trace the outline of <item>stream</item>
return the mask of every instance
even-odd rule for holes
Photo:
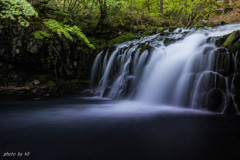
[[[79,96],[69,97],[35,101],[4,101],[0,102],[0,150],[1,156],[7,153],[27,153],[27,156],[17,157],[9,156],[2,159],[8,159],[57,160],[83,159],[84,160],[120,160],[124,159],[135,160],[152,160],[156,159],[171,160],[177,159],[191,160],[214,159],[232,159],[239,156],[240,132],[240,116],[224,115],[217,113],[208,112],[203,110],[185,109],[179,107],[165,106],[148,106],[138,102],[130,101],[116,101],[104,99],[90,98],[79,98]]]
[[[92,80],[91,88],[87,91],[92,97],[71,96],[32,101],[0,101],[0,159],[60,160],[210,160],[221,159],[230,160],[239,158],[240,128],[239,106],[236,101],[237,93],[235,84],[239,85],[239,58],[238,53],[230,53],[225,49],[215,45],[216,40],[240,28],[240,24],[231,24],[211,28],[195,29],[179,28],[171,32],[167,30],[162,33],[119,44],[106,48],[97,55],[92,68],[91,80]],[[229,62],[227,67],[220,61]]]

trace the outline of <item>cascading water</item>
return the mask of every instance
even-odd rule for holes
[[[113,99],[123,99],[121,98],[134,99],[146,103],[180,106],[196,108],[205,108],[209,106],[221,112],[225,112],[229,104],[233,105],[238,113],[238,107],[234,99],[235,95],[234,86],[234,76],[238,75],[237,58],[237,54],[230,54],[226,49],[215,46],[215,42],[218,38],[234,31],[240,29],[240,24],[232,24],[213,28],[195,29],[189,29],[179,28],[172,32],[166,31],[162,33],[116,45],[104,50],[98,54],[93,65],[91,78],[95,96],[106,97]],[[230,59],[234,67],[232,75],[226,75],[224,71],[226,68],[225,64],[220,63],[222,57]],[[219,98],[219,104],[213,104],[214,99]]]

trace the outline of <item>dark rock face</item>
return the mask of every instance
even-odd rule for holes
[[[212,89],[208,92],[207,97],[207,107],[208,107],[207,109],[211,111],[221,111],[223,106],[224,106],[224,95],[222,91],[223,90],[217,89]]]
[[[216,71],[222,75],[227,76],[230,74],[231,74],[231,70],[230,65],[231,62],[230,53],[219,50],[217,51],[216,60]]]
[[[240,48],[240,31],[235,31],[228,35],[220,37],[209,38],[207,42],[215,41],[215,45],[219,48],[214,52],[215,56],[214,60],[213,67],[214,72],[216,72],[216,76],[209,78],[214,80],[216,84],[212,86],[208,93],[207,100],[207,106],[208,110],[215,111],[222,111],[225,113],[235,113],[239,111],[240,105],[240,73],[239,75],[240,67],[240,54],[239,56]]]
[[[52,38],[47,40],[43,40],[35,39],[33,34],[32,28],[23,28],[19,26],[15,26],[11,28],[0,27],[0,67],[6,72],[14,72],[12,71],[29,73],[30,75],[35,74],[43,73],[48,74],[56,74],[57,77],[65,79],[71,78],[88,79],[89,77],[91,66],[94,56],[87,51],[87,47],[81,46],[81,42],[78,42],[75,38],[74,41],[70,41],[64,38],[65,37],[60,38],[57,36],[52,37]]]

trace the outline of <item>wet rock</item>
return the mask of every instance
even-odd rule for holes
[[[216,111],[221,112],[222,109],[224,104],[224,95],[222,91],[223,90],[217,89],[212,89],[208,92],[207,101],[207,109],[211,111]]]
[[[145,51],[147,50],[150,51],[151,47],[150,45],[146,43],[147,44],[141,44],[140,48],[140,52],[139,56]]]
[[[225,113],[230,114],[234,114],[238,112],[238,109],[237,108],[239,107],[235,106],[235,101],[232,97],[228,97],[228,103],[226,108],[224,112]]]
[[[173,27],[169,28],[169,31],[172,32],[176,29],[176,27]]]
[[[222,21],[218,23],[220,24],[218,25],[225,25],[227,23],[223,21]]]
[[[167,28],[157,28],[156,33],[161,33]]]
[[[240,74],[236,74],[234,77],[234,79],[233,83],[236,94],[237,97],[240,97]],[[240,105],[239,104],[239,106],[240,106]]]
[[[237,104],[238,110],[240,110],[240,95],[236,95],[234,98],[235,103]]]
[[[227,76],[229,76],[231,74],[232,70],[230,70],[230,66],[231,60],[229,53],[225,52],[218,52],[218,54],[216,56],[216,71],[222,75]]]
[[[228,36],[223,45],[224,47],[228,48],[228,50],[232,53],[240,52],[240,30],[236,31],[235,31]]]
[[[214,37],[212,38],[216,39],[215,44],[217,47],[222,47],[225,41],[229,35],[225,35],[225,36],[218,37]],[[211,39],[211,38],[212,37],[208,38]]]
[[[164,45],[167,46],[174,43],[175,42],[177,41],[174,39],[166,38],[164,41]]]

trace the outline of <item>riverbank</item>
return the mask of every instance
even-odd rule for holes
[[[1,99],[5,98],[9,99],[13,98],[14,99],[40,99],[45,97],[54,96],[59,96],[78,93],[90,87],[90,80],[89,80],[93,62],[97,52],[94,54],[85,53],[84,59],[81,59],[84,63],[77,68],[73,69],[70,74],[60,74],[60,72],[56,75],[52,70],[44,69],[45,68],[38,69],[31,65],[31,63],[17,63],[14,67],[13,63],[10,64],[6,63],[3,66],[13,67],[6,70],[10,72],[6,72],[4,68],[0,74],[1,83],[0,81],[0,95]],[[223,67],[220,71],[222,75],[227,76],[231,76],[235,69],[233,64],[237,63],[236,64],[238,68],[237,62],[233,62],[233,60],[229,58],[228,54],[225,49],[221,48],[221,47],[225,48],[234,55],[240,51],[240,45],[238,40],[240,37],[239,31],[233,31],[235,32],[222,36],[217,36],[217,35],[208,38],[207,43],[211,41],[215,41],[216,46],[220,48],[218,49],[219,55],[223,55],[223,58],[219,59],[217,65]],[[115,50],[114,44],[128,41],[134,39],[140,39],[144,37],[147,38],[148,34],[154,34],[159,38],[154,41],[158,42],[162,41],[162,37],[170,35],[179,34],[175,32],[176,28],[153,28],[147,31],[134,34],[129,34],[120,36],[110,41],[108,47],[106,46],[104,47],[103,52],[108,52],[110,53]],[[187,29],[186,32],[183,32],[182,38],[178,39],[173,38],[168,38],[164,39],[163,44],[167,46],[177,41],[182,39],[186,34],[188,34],[187,30],[192,31],[199,31],[204,28],[200,26],[191,29]],[[147,50],[150,51],[152,47],[148,43],[144,44],[139,43],[140,54]],[[43,64],[35,67],[43,67],[44,63]],[[34,74],[39,71],[43,74]],[[228,65],[223,66],[221,65],[227,63]],[[78,55],[74,51],[73,55]],[[33,54],[42,54],[37,52]],[[237,94],[238,94],[238,88],[236,88]],[[181,27],[177,30],[181,31]],[[237,85],[239,83],[233,82]],[[18,66],[24,64],[24,66]],[[59,69],[62,70],[61,66]],[[238,96],[236,97],[238,100]]]

